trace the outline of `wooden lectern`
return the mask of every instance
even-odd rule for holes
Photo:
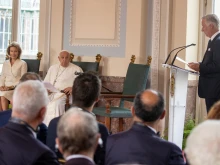
[[[185,117],[186,105],[187,90],[188,80],[188,74],[200,75],[196,72],[195,72],[181,68],[178,67],[173,65],[167,64],[162,64],[163,67],[171,69],[170,70],[170,87],[169,92],[170,90],[169,99],[169,114],[168,135],[168,141],[175,143],[175,144],[181,148],[182,148],[183,134]]]

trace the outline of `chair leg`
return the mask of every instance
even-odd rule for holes
[[[110,133],[111,129],[111,118],[107,117],[105,117],[105,124],[106,126]]]
[[[119,132],[123,131],[123,118],[119,118]]]

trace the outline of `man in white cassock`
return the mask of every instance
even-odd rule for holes
[[[81,68],[74,64],[70,63],[70,55],[68,51],[62,50],[64,51],[61,51],[58,57],[58,58],[60,62],[59,64],[52,65],[49,69],[47,74],[44,80],[44,82],[48,82],[54,86],[58,91],[64,91],[62,92],[58,92],[48,91],[49,93],[49,97],[50,101],[47,107],[47,112],[45,117],[44,122],[47,126],[49,124],[50,120],[61,115],[65,113],[66,94],[70,94],[69,100],[70,104],[72,101],[70,100],[72,100],[71,96],[73,83],[76,77],[75,72],[83,72]]]

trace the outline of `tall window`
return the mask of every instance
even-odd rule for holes
[[[39,16],[40,4],[40,0],[0,0],[0,63],[3,63],[5,59],[6,51],[8,44],[12,41],[16,41],[21,45],[23,53],[22,52],[22,57],[25,58],[36,58],[36,55],[38,50],[38,46],[39,24]]]
[[[20,34],[19,41],[20,41],[24,56],[25,55],[36,55],[36,54],[38,50],[38,44],[39,26],[39,14],[40,0],[21,0],[20,19]]]
[[[6,54],[6,50],[8,45],[8,41],[11,40],[12,21],[12,0],[4,1],[5,0],[0,0],[0,53],[1,57],[5,55]],[[2,57],[1,59],[1,64],[2,62]],[[3,58],[4,60],[4,57]]]
[[[213,5],[213,11],[214,9],[213,13],[215,13],[220,19],[220,0],[214,0]]]

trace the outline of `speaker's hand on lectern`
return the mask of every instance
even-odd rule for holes
[[[188,62],[188,67],[194,70],[199,72],[200,68],[199,69],[200,64],[198,62],[194,63],[196,62],[190,62],[189,64]]]

